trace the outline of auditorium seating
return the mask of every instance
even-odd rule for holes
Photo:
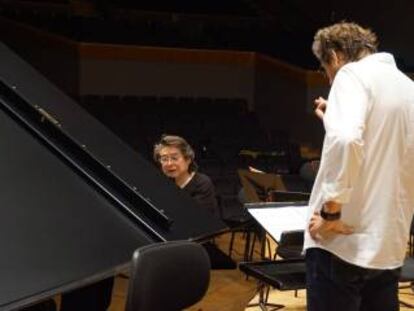
[[[254,15],[255,11],[248,5],[246,1],[238,0],[228,0],[224,2],[219,0],[202,1],[180,0],[176,1],[160,0],[145,1],[125,0],[117,0],[116,6],[131,9],[152,11],[175,12],[180,12],[200,14],[242,15]]]
[[[310,45],[309,38],[301,37],[300,33],[290,31],[286,28],[282,27],[277,19],[270,17],[262,17],[243,13],[242,5],[232,6],[233,2],[244,3],[244,1],[234,0],[217,4],[207,2],[203,5],[196,1],[181,1],[183,10],[174,2],[173,8],[169,1],[161,1],[165,6],[160,5],[157,10],[145,11],[145,6],[155,7],[157,2],[125,1],[134,4],[133,9],[114,3],[102,12],[88,15],[76,15],[72,13],[69,5],[51,5],[50,7],[31,4],[26,6],[15,5],[11,2],[0,4],[0,14],[26,24],[82,42],[97,42],[119,44],[207,49],[224,49],[260,52],[271,55],[306,68],[312,68],[316,67],[315,61],[307,51]],[[282,43],[288,40],[299,47],[294,49],[288,48]]]
[[[254,112],[248,111],[247,102],[242,98],[229,98],[154,96],[128,96],[107,95],[103,96],[91,94],[82,96],[79,100],[80,104],[121,138],[150,161],[152,161],[152,149],[154,144],[164,133],[181,135],[186,138],[195,149],[197,162],[200,166],[200,170],[211,177],[215,185],[222,218],[226,221],[232,222],[246,217],[246,213],[238,196],[241,187],[237,172],[238,168],[245,168],[249,165],[260,168],[266,171],[284,174],[296,174],[300,171],[294,171],[293,144],[289,142],[288,135],[282,131],[269,133],[262,128]],[[247,150],[251,153],[243,154],[241,150]]]
[[[250,150],[254,152],[270,152],[277,155],[265,160],[268,164],[262,169],[282,173],[291,173],[295,171],[292,159],[291,144],[285,133],[270,133],[263,129],[255,113],[248,110],[245,98],[217,98],[197,96],[169,96],[149,95],[143,96],[112,94],[105,95],[87,94],[78,99],[81,105],[105,124],[122,139],[151,161],[152,146],[164,132],[185,136],[196,150],[197,160],[202,170],[221,186],[220,180],[225,179],[230,184],[229,188],[234,189],[234,193],[229,193],[228,189],[217,189],[229,214],[239,212],[242,206],[236,196],[240,187],[236,172],[239,167],[246,168],[248,164],[260,165],[264,157],[249,158],[241,154],[240,150]],[[253,16],[241,16],[199,15],[165,12],[152,12],[118,8],[111,8],[106,15],[81,16],[72,14],[68,6],[63,4],[47,7],[31,3],[27,5],[0,7],[2,15],[50,31],[78,40],[89,42],[102,42],[211,48],[237,48],[249,50],[249,44],[267,49],[270,43],[278,40],[273,31],[274,21]],[[268,42],[263,44],[256,42],[257,39]]]

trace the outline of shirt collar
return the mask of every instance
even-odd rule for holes
[[[384,63],[390,65],[396,66],[396,63],[394,58],[392,54],[384,52],[378,52],[380,53],[375,53],[365,57],[365,58],[362,59],[362,61],[371,61]]]

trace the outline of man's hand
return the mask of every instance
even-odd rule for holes
[[[327,100],[321,97],[318,97],[318,98],[314,100],[314,111],[318,118],[319,118],[322,120],[323,120],[325,112],[327,105]]]
[[[309,226],[309,230],[311,237],[315,240],[320,240],[328,238],[335,234],[343,234],[347,235],[353,233],[353,228],[340,220],[328,221],[323,219],[318,212],[315,212],[311,218]]]

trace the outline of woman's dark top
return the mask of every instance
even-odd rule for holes
[[[219,216],[218,205],[215,194],[215,189],[211,179],[207,176],[201,173],[196,172],[190,182],[182,189],[192,197],[198,204],[201,208],[204,208],[214,215],[218,217]],[[206,250],[209,256],[211,264],[211,269],[235,269],[237,266],[233,260],[226,254],[221,251],[214,243],[213,241],[207,241],[202,243],[203,246]]]
[[[192,179],[191,178],[190,182],[182,189],[187,193],[197,202],[200,207],[205,208],[209,211],[214,215],[218,215],[218,207],[215,192],[214,186],[211,180],[208,176],[198,172],[196,172]]]

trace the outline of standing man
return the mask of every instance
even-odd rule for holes
[[[320,167],[309,202],[310,208],[309,223],[305,234],[308,292],[307,290],[308,311],[379,311],[398,311],[398,276],[405,256],[414,206],[414,83],[397,68],[393,56],[387,53],[376,53],[377,39],[373,32],[354,23],[342,22],[319,30],[315,36],[312,49],[329,79],[331,88],[328,100],[321,98],[315,100],[315,112],[323,121],[326,130]]]

